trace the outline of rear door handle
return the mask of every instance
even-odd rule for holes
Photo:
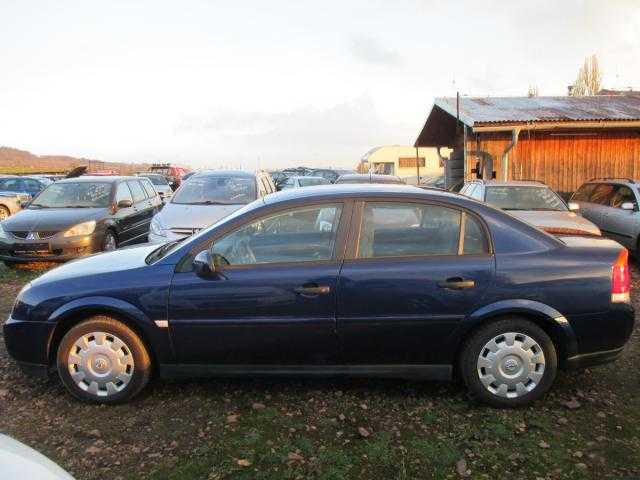
[[[437,283],[438,287],[443,288],[460,290],[463,289],[469,289],[475,287],[475,280],[464,279],[460,277],[453,277]]]
[[[308,297],[313,296],[324,295],[330,293],[330,287],[325,285],[307,285],[300,287],[294,288],[294,292],[302,296],[306,296]]]

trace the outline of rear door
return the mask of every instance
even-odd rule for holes
[[[480,219],[470,212],[447,206],[416,202],[372,202],[361,203],[354,216],[357,227],[339,278],[338,327],[344,361],[349,364],[407,364],[448,363],[451,352],[445,351],[446,340],[466,316],[475,309],[493,278],[494,262],[485,226]]]
[[[135,236],[135,231],[136,213],[133,205],[131,207],[119,208],[118,207],[113,217],[116,224],[116,233],[118,237],[118,245],[125,245],[130,243]],[[127,182],[119,182],[116,187],[114,202],[115,206],[122,200],[128,200],[133,203],[133,198]]]

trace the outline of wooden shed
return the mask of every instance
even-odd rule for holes
[[[605,95],[588,97],[501,97],[489,98],[449,97],[436,99],[414,146],[427,147],[448,147],[454,149],[445,162],[446,185],[452,185],[463,179],[484,178],[496,178],[502,180],[540,180],[564,195],[572,192],[584,182],[592,178],[611,177],[640,178],[640,95]]]

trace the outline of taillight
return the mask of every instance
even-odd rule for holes
[[[628,253],[627,249],[622,249],[612,267],[612,276],[611,299],[612,302],[619,302],[630,303],[630,275],[628,263]]]

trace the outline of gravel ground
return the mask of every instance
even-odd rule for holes
[[[640,475],[640,341],[637,329],[623,358],[614,364],[577,373],[560,374],[554,389],[545,399],[526,409],[502,411],[469,404],[460,385],[383,380],[279,380],[238,380],[162,383],[155,381],[142,395],[128,405],[109,407],[81,404],[67,395],[56,378],[38,381],[24,376],[8,357],[4,342],[0,340],[0,432],[7,433],[49,456],[79,479],[118,478],[185,479],[290,478],[357,479],[496,478],[630,478]],[[8,271],[0,266],[0,317],[7,317],[18,289],[37,273]],[[640,270],[633,268],[634,292],[639,292]],[[640,310],[638,293],[633,301]]]

